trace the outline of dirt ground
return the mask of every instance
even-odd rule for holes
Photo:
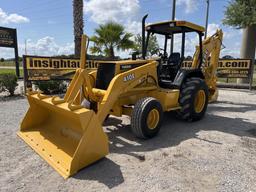
[[[198,191],[256,191],[256,92],[225,90],[220,90],[219,102],[209,105],[207,115],[201,122],[187,123],[177,120],[170,114],[165,114],[163,126],[158,136],[150,140],[135,139],[129,128],[129,121],[128,117],[118,118],[110,117],[104,128],[108,133],[110,144],[110,154],[105,158],[91,166],[84,169],[74,176],[65,180],[56,172],[16,135],[20,123],[28,107],[26,99],[20,97],[10,100],[0,102],[0,191],[98,191]]]

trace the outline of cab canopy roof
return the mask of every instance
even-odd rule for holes
[[[198,32],[203,33],[205,30],[205,28],[201,26],[185,21],[165,21],[167,22],[163,22],[151,24],[146,26],[146,30],[149,32],[156,33],[156,34],[169,35],[177,33],[182,33],[183,29],[185,33],[186,32]]]

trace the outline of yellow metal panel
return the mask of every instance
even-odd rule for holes
[[[169,111],[177,109],[178,106],[179,108],[179,102],[178,102],[180,91],[177,89],[172,90],[164,89],[160,89],[151,93],[152,97],[154,97],[159,100],[161,104],[164,111]]]
[[[179,20],[181,21],[176,21],[177,20],[173,21],[167,21],[155,23],[151,24],[146,26],[146,28],[151,26],[158,25],[162,25],[171,23],[175,23],[177,25],[175,26],[187,27],[192,29],[198,31],[204,32],[205,30],[205,28],[203,27],[190,22]]]
[[[81,108],[73,111],[69,103],[63,103],[55,105],[51,102],[52,98],[40,99],[36,94],[28,96],[30,107],[21,125],[21,129],[17,134],[42,157],[56,170],[65,178],[66,178],[75,173],[80,169],[94,162],[108,154],[108,140],[95,114],[92,110]]]
[[[175,21],[177,26],[182,26],[190,28],[195,30],[198,31],[204,32],[205,30],[205,28],[203,27],[190,22],[184,21]]]
[[[98,61],[99,63],[108,64],[112,63],[119,64],[145,64],[149,62],[148,60],[143,60],[137,59],[139,60],[134,60],[128,59],[130,60],[125,60],[111,61],[112,60],[108,61]]]

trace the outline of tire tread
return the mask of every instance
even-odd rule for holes
[[[143,114],[145,110],[145,109],[150,102],[156,101],[158,102],[155,98],[151,97],[141,98],[135,105],[131,116],[131,129],[133,133],[134,133],[136,137],[145,139],[148,138],[143,132],[143,128],[141,126],[141,121]]]
[[[191,103],[191,98],[192,98],[195,91],[198,86],[200,86],[207,89],[206,97],[207,101],[206,105],[207,103],[208,105],[208,90],[206,85],[203,79],[192,77],[193,78],[188,78],[182,86],[181,89],[179,101],[181,108],[178,112],[178,117],[184,120],[189,121],[196,121],[201,119],[202,118],[201,116],[195,117],[193,114],[192,108],[193,110],[194,108],[192,101]],[[201,115],[204,115],[204,111],[203,114]]]

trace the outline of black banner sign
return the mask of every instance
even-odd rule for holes
[[[0,47],[6,47],[15,48],[17,43],[16,40],[16,29],[15,29],[0,27]]]
[[[71,80],[74,74],[76,69],[80,68],[80,60],[78,59],[65,58],[49,57],[33,56],[29,56],[25,55],[24,57],[23,55],[23,62],[25,81],[34,81],[55,80]],[[97,69],[97,65],[98,65],[96,61],[89,61],[91,60],[87,61],[86,67],[89,71],[89,72]]]
[[[252,64],[251,60],[249,59],[231,59],[233,60],[220,59],[218,65],[217,72],[217,76],[220,78],[250,78],[251,72],[250,72]],[[186,60],[183,63],[183,68],[190,68],[192,65],[192,61]]]
[[[80,68],[80,59],[65,58],[49,57],[33,56],[29,56],[25,55],[23,58],[24,76],[25,82],[37,81],[52,80],[71,80],[74,74],[76,69]],[[222,78],[251,78],[251,72],[250,72],[252,64],[251,60],[247,59],[238,59],[228,60],[220,59],[218,65],[217,73],[217,77]],[[93,71],[97,69],[99,61],[87,60],[86,67],[89,71]],[[185,68],[190,68],[192,65],[192,61],[188,60],[184,60],[182,67]],[[122,70],[129,68],[134,68],[129,65],[121,65],[120,68]]]
[[[14,48],[15,52],[15,57],[16,73],[17,77],[20,77],[19,65],[18,56],[18,48],[17,37],[17,33],[16,29],[1,27],[0,28],[0,47]]]
[[[245,59],[237,59],[233,60],[220,60],[219,63],[217,72],[217,76],[220,78],[250,78],[251,72],[250,73],[251,65],[251,60]]]

